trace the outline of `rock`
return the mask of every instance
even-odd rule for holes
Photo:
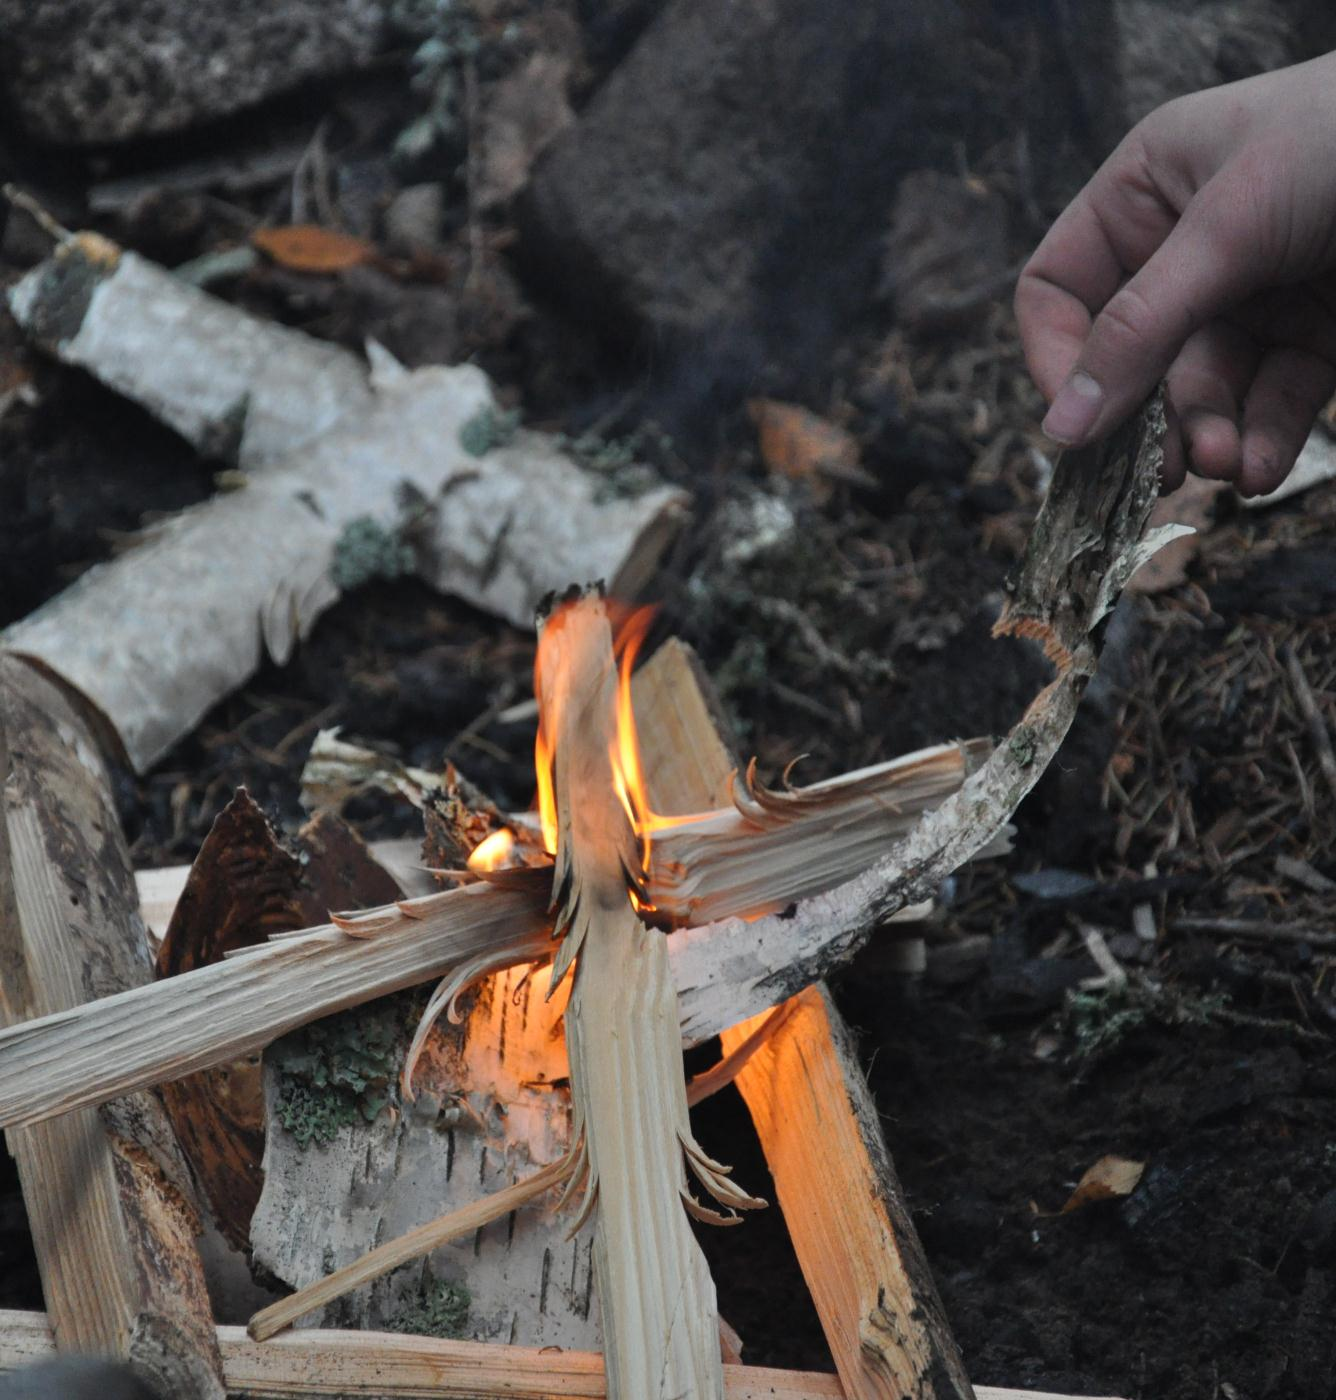
[[[130,1367],[114,1362],[84,1357],[65,1357],[44,1362],[0,1376],[0,1400],[160,1400],[155,1391],[149,1388]]]
[[[925,169],[908,174],[897,190],[888,234],[879,293],[893,300],[898,323],[915,332],[950,329],[979,312],[984,303],[1004,293],[1015,272],[1008,266],[1006,201],[977,180]]]
[[[1336,43],[1336,16],[1327,0],[1094,0],[1056,0],[1070,60],[1098,145],[1107,152],[1129,129],[1161,104],[1194,91],[1279,68],[1320,54]]]
[[[233,113],[305,82],[366,64],[377,51],[383,24],[384,0],[231,0],[227,5],[200,5],[181,0],[0,0],[0,93],[30,136],[61,145],[103,144],[171,132]]]
[[[394,196],[385,212],[383,220],[386,248],[393,256],[404,257],[440,251],[445,204],[445,187],[438,181],[407,186]]]
[[[889,0],[848,0],[836,18],[821,0],[671,0],[567,132],[541,157],[520,207],[524,251],[556,288],[586,301],[598,296],[600,315],[619,317],[623,328],[658,344],[711,341],[718,354],[721,327],[745,328],[757,343],[752,361],[777,348],[789,356],[866,297],[875,267],[879,228],[895,179],[907,169],[949,157],[950,145],[978,115],[966,67],[965,21],[959,5],[908,6]]]

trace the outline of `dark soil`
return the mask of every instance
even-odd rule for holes
[[[923,978],[889,972],[874,943],[837,979],[836,996],[855,1028],[909,1202],[971,1374],[987,1384],[1164,1400],[1331,1395],[1336,1268],[1336,1071],[1329,952],[1291,941],[1242,941],[1177,927],[1178,919],[1244,918],[1335,931],[1329,900],[1278,871],[1279,856],[1336,879],[1331,800],[1285,670],[1292,650],[1329,717],[1336,692],[1336,486],[1262,514],[1226,513],[1182,587],[1122,610],[1112,665],[1050,775],[1019,815],[1016,852],[949,881]],[[771,774],[802,753],[813,779],[950,737],[1005,732],[1047,675],[1031,649],[986,638],[1041,488],[1036,395],[1024,374],[1006,298],[987,297],[966,323],[912,337],[872,298],[820,374],[804,358],[756,367],[746,392],[782,392],[852,431],[873,485],[837,485],[827,498],[768,477],[743,403],[715,405],[671,372],[618,374],[589,331],[554,312],[543,286],[521,286],[498,225],[445,330],[451,357],[475,355],[542,425],[614,438],[671,418],[674,442],[649,449],[659,469],[695,492],[696,521],[652,589],[665,606],[655,635],[677,632],[698,646],[745,749]],[[503,805],[525,806],[532,790],[532,729],[500,714],[529,693],[533,640],[412,582],[367,587],[329,612],[286,670],[267,666],[147,776],[120,773],[118,799],[139,865],[188,861],[235,788],[243,783],[282,829],[301,822],[297,780],[314,732],[335,725],[425,768],[450,760]],[[84,376],[37,360],[0,316],[0,390],[30,377],[35,401],[0,414],[0,624],[26,614],[154,515],[204,498],[214,471],[166,430]],[[756,1363],[829,1370],[830,1358],[777,1209],[706,1238],[724,1312]],[[471,234],[462,217],[446,227],[441,256],[404,285],[301,277],[264,267],[218,293],[351,346],[425,289],[453,297]],[[383,75],[368,88],[305,96],[311,114],[333,113],[334,154],[371,186],[429,178],[385,158],[405,98]],[[104,223],[106,232],[159,257],[191,258],[235,236],[236,211],[169,199]],[[961,156],[1008,210],[1016,256],[1033,240],[1035,198],[1053,206],[1085,167],[1040,171],[1040,195],[1011,138]],[[760,1195],[774,1193],[741,1102],[730,1089],[698,1110],[700,1139]],[[42,1303],[11,1162],[0,1163],[0,1307]],[[1059,1214],[1081,1173],[1107,1153],[1147,1164],[1131,1196]],[[785,503],[795,527],[777,548],[737,559],[738,514],[762,489]],[[412,833],[417,815],[387,799],[357,799],[345,813],[368,838]],[[1130,975],[1123,992],[1080,987],[1096,971],[1080,932],[1094,924]],[[586,89],[630,39],[604,20],[588,35]],[[66,159],[59,193],[72,220],[92,171]],[[283,191],[268,191],[241,212],[283,218]],[[28,257],[11,229],[0,269],[9,280]],[[1136,906],[1150,906],[1154,942],[1132,932]],[[431,325],[417,321],[410,342],[431,359]],[[634,30],[643,5],[612,6]]]

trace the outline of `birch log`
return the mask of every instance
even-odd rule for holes
[[[250,1232],[256,1261],[294,1289],[309,1286],[376,1247],[519,1181],[563,1156],[570,1142],[570,1112],[559,1002],[544,1000],[548,975],[525,967],[498,973],[482,982],[461,1026],[436,1025],[415,1068],[415,1098],[367,1122],[344,1125],[330,1143],[301,1149],[273,1111],[285,1068],[282,1042],[266,1056],[265,1083],[270,1106],[266,1131],[265,1184]],[[430,1252],[341,1300],[335,1309],[309,1317],[304,1325],[387,1326],[427,1287],[443,1284],[459,1286],[468,1296],[466,1335],[477,1341],[596,1350],[601,1342],[589,1239],[570,1239],[543,1196]]]
[[[785,1004],[794,1010],[745,1062],[735,1081],[747,1103],[771,1169],[784,1217],[847,1394],[853,1400],[967,1400],[973,1393],[914,1228],[853,1043],[822,983]],[[637,700],[654,722],[642,725],[644,757],[655,810],[671,816],[716,801],[734,766],[712,717],[701,672],[680,642],[663,647],[641,671]],[[740,1051],[767,1016],[725,1030],[722,1041],[726,1055]]]
[[[389,1333],[329,1330],[293,1333],[262,1343],[251,1342],[242,1327],[217,1328],[229,1393],[264,1400],[299,1396],[309,1400],[351,1400],[355,1397],[374,1397],[378,1400],[435,1400],[439,1397],[457,1397],[461,1400],[555,1400],[606,1400],[603,1358],[594,1353],[494,1346]],[[845,1400],[845,1393],[836,1375],[725,1364],[725,1400]],[[0,1310],[0,1373],[38,1362],[55,1354],[50,1325],[44,1313]],[[979,1386],[977,1400],[1076,1400],[1050,1393]]]
[[[131,1361],[163,1394],[223,1399],[221,1368],[205,1281],[194,1239],[202,1228],[189,1194],[186,1172],[160,1103],[148,1094],[138,1094],[8,1134],[8,1147],[16,1159],[48,1310],[61,1349],[109,1352]],[[151,974],[129,859],[94,738],[56,685],[19,660],[0,657],[0,776],[5,786],[0,820],[0,1007],[7,1022],[53,1013],[148,980]]]

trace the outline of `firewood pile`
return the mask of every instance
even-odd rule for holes
[[[260,1345],[295,1321],[427,1253],[508,1217],[505,1247],[470,1272],[470,1288],[511,1314],[511,1331],[602,1345],[607,1394],[902,1394],[971,1394],[847,1039],[819,977],[996,838],[1060,744],[1095,662],[1094,636],[1122,585],[1163,536],[1143,538],[1157,483],[1162,412],[1156,404],[1111,444],[1061,464],[997,629],[1040,641],[1057,675],[999,746],[949,745],[813,786],[769,788],[731,763],[687,652],[669,645],[633,675],[634,643],[616,639],[602,586],[548,599],[536,667],[539,812],[509,821],[448,785],[423,798],[439,890],[406,899],[347,830],[311,836],[305,870],[283,856],[243,795],[224,815],[184,883],[151,977],[134,884],[97,752],[101,736],[144,766],[199,716],[202,675],[216,690],[242,682],[257,661],[216,603],[201,648],[167,638],[151,673],[181,676],[145,693],[141,598],[189,574],[173,555],[236,568],[227,550],[189,544],[230,499],[160,528],[154,543],[111,564],[5,637],[7,1031],[0,1035],[0,1117],[18,1151],[57,1343],[120,1351],[174,1393],[283,1393],[283,1352]],[[295,1026],[442,975],[405,1056],[394,1190],[408,1149],[420,1155],[414,1203],[460,1204],[385,1241],[332,1269],[348,1245],[282,1164],[268,1128],[294,1106],[261,1094],[252,1056]],[[817,1379],[725,1368],[714,1289],[687,1217],[725,1226],[764,1206],[693,1138],[687,1104],[736,1076],[751,1107],[835,1358],[841,1393]],[[200,1203],[298,1290],[252,1317],[248,1344],[215,1330],[192,1223]],[[92,311],[128,268],[154,295],[180,295],[103,244],[74,236],[15,294],[21,315],[42,323],[41,298],[77,293],[82,328],[52,346],[71,357]],[[455,1130],[442,1153],[411,1147],[408,1119],[437,1119],[492,1067],[518,1077],[520,1059],[544,1101],[479,1125],[478,1170],[454,1176]],[[332,586],[327,574],[276,542],[269,562],[301,578],[255,578],[268,607],[235,590],[236,616],[262,617],[270,647],[289,648]],[[340,511],[311,505],[322,463],[368,458],[335,424],[292,468],[272,467],[261,521],[284,499],[330,528]],[[482,1347],[431,1393],[524,1393],[522,1349]],[[373,1338],[343,1333],[339,1392],[386,1391]],[[394,433],[408,432],[403,478],[442,455],[391,386]],[[724,1032],[727,1053],[717,1068],[687,1083],[679,1047]],[[374,886],[376,903],[302,928],[322,902],[349,903]],[[446,1010],[465,1027],[445,1057],[433,1023]],[[188,388],[156,383],[159,412],[172,400],[198,407]],[[595,1370],[563,1354],[557,1367],[576,1389]],[[438,428],[486,405],[470,380],[465,405]],[[325,1333],[306,1333],[301,1358],[318,1356]],[[557,1221],[533,1205],[558,1187]],[[569,1314],[559,1334],[546,1331],[548,1308]],[[182,1152],[208,1200],[193,1202]],[[507,1185],[465,1201],[489,1175]],[[507,1034],[506,1003],[524,1010]]]

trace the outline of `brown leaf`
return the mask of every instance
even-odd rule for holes
[[[865,485],[875,484],[874,479],[859,466],[859,446],[850,433],[803,407],[767,399],[749,400],[748,410],[758,430],[758,442],[763,460],[770,471],[797,480],[807,481],[818,495],[828,494],[830,479]]]
[[[476,207],[484,211],[502,205],[526,185],[533,162],[552,140],[574,121],[574,113],[566,96],[571,63],[555,55],[535,54],[526,64],[497,83],[490,96],[482,123],[478,181],[475,193]]]
[[[281,266],[294,271],[313,273],[327,273],[343,270],[372,260],[376,255],[376,247],[367,241],[316,225],[302,224],[259,230],[252,234],[252,244]]]
[[[1147,1164],[1113,1155],[1106,1155],[1093,1164],[1083,1175],[1076,1188],[1059,1213],[1066,1214],[1097,1201],[1126,1197],[1135,1189],[1141,1178]]]

